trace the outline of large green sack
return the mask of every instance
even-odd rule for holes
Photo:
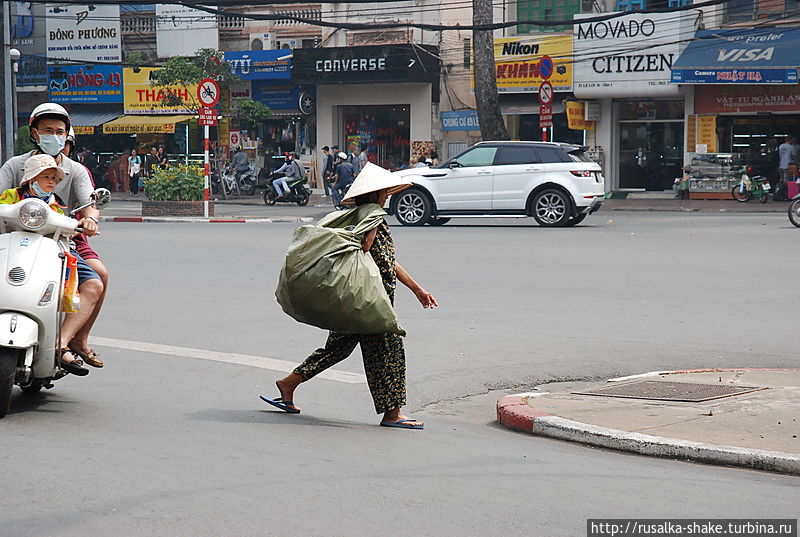
[[[399,326],[397,316],[384,287],[378,267],[369,253],[362,250],[361,243],[362,237],[381,223],[386,213],[378,204],[366,204],[347,211],[336,211],[326,216],[316,225],[307,225],[296,229],[282,268],[276,293],[276,297],[284,312],[300,322],[336,332],[359,334],[393,333],[405,336],[405,331]]]

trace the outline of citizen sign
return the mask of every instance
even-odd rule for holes
[[[363,58],[341,59],[333,59],[317,60],[315,63],[315,68],[317,72],[339,72],[362,71],[367,72],[382,71],[386,71],[386,57],[380,58]]]

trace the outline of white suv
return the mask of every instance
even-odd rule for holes
[[[394,172],[412,181],[413,186],[392,196],[390,200],[390,211],[403,225],[443,225],[453,217],[500,215],[533,216],[541,226],[570,226],[578,224],[588,215],[600,208],[605,193],[604,180],[600,166],[585,155],[586,148],[565,143],[504,141],[478,143],[438,168],[415,168]]]

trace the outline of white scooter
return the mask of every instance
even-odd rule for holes
[[[70,237],[82,230],[77,220],[53,211],[43,200],[30,198],[12,205],[0,204],[0,298],[0,419],[6,415],[10,407],[11,392],[16,383],[26,393],[36,393],[44,387],[51,388],[52,382],[65,376],[67,372],[61,368],[57,352],[61,326],[64,319],[62,304]],[[102,206],[110,200],[110,191],[100,188],[93,193],[91,203],[74,210],[72,215],[89,206]]]

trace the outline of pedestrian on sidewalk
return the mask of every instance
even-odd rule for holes
[[[140,185],[139,183],[141,175],[142,161],[136,148],[131,149],[131,155],[128,159],[128,171],[130,191],[134,196],[137,195]]]
[[[788,135],[783,143],[778,147],[779,169],[779,174],[781,183],[786,183],[789,178],[789,169],[793,162],[797,160],[798,156],[798,150],[796,145],[794,136]]]
[[[342,194],[345,188],[349,187],[353,182],[357,173],[353,165],[347,161],[347,156],[344,152],[340,152],[336,157],[334,172],[332,176],[331,195],[332,195],[334,207],[340,208],[342,200]]]
[[[330,181],[333,173],[334,163],[334,156],[332,155],[328,146],[323,146],[322,149],[324,155],[322,176],[323,180],[324,194],[325,197],[331,195]]]
[[[398,335],[389,333],[373,334],[350,334],[330,332],[325,347],[316,350],[288,376],[275,382],[281,396],[273,400],[261,395],[264,401],[289,413],[299,414],[300,410],[293,402],[294,392],[299,385],[347,358],[360,343],[367,380],[373,399],[376,412],[383,415],[380,426],[410,429],[423,429],[423,423],[404,415],[401,410],[406,403],[406,372],[403,339]],[[379,226],[366,234],[362,240],[362,250],[370,253],[380,272],[384,288],[392,304],[398,280],[411,290],[424,308],[433,308],[439,305],[434,297],[418,284],[404,268],[395,261],[395,246],[385,219]],[[370,163],[362,171],[355,180],[343,201],[362,205],[373,203],[382,207],[389,195],[398,192],[411,185],[388,171]]]

